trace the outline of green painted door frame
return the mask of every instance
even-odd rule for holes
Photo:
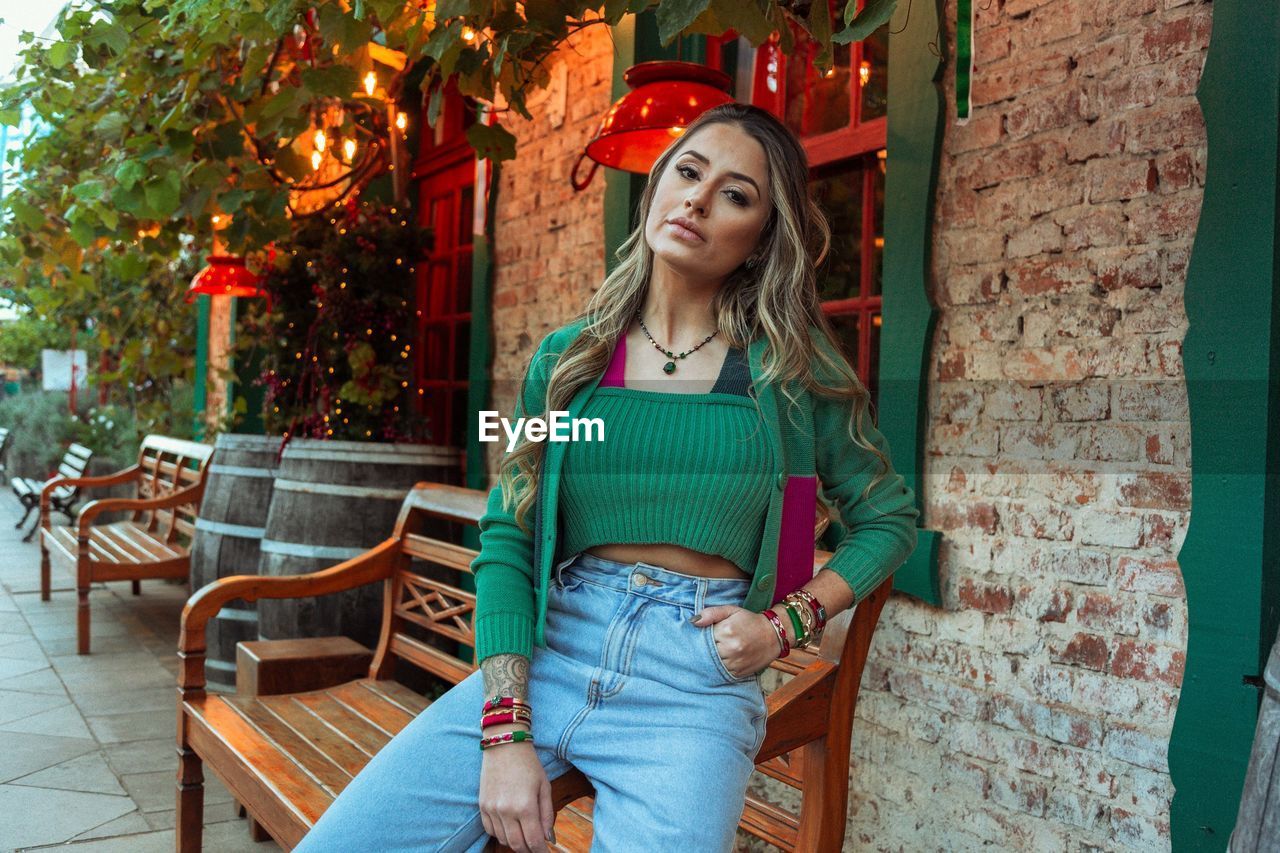
[[[1188,531],[1178,557],[1187,596],[1189,631],[1185,672],[1169,749],[1170,772],[1176,790],[1171,809],[1172,846],[1175,851],[1224,850],[1234,826],[1261,699],[1261,671],[1276,633],[1280,600],[1280,240],[1276,240],[1280,205],[1280,14],[1275,3],[1219,0],[1213,4],[1211,43],[1197,93],[1207,128],[1208,158],[1204,196],[1186,280],[1185,307],[1190,326],[1183,342],[1183,362],[1189,402],[1192,449],[1192,507]]]

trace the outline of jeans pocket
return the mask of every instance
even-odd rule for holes
[[[736,684],[750,681],[755,679],[757,673],[748,673],[738,676],[733,675],[727,668],[718,651],[715,640],[714,631],[714,624],[702,630],[705,636],[705,641],[708,652],[715,666],[723,677],[726,683]]]

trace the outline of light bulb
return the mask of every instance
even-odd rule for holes
[[[378,81],[376,75],[372,70],[364,76],[364,87],[366,92],[369,96],[373,95]]]
[[[353,159],[357,148],[355,140],[350,139],[346,139],[343,144],[344,152],[348,160]]]
[[[318,171],[320,167],[323,158],[323,154],[318,150],[314,150],[311,155],[311,163],[314,171]]]
[[[314,137],[314,146],[317,151],[322,152],[324,151],[327,143],[327,138],[325,134],[322,130],[316,130]]]

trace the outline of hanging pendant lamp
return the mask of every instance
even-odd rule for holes
[[[599,164],[638,174],[647,174],[655,161],[671,143],[682,135],[690,123],[708,109],[734,100],[729,93],[731,78],[724,72],[695,63],[680,61],[647,61],[635,65],[625,71],[623,77],[632,90],[615,102],[601,120],[593,138],[575,164],[570,177],[574,190],[581,191],[590,183]],[[593,161],[590,172],[581,182],[577,176],[579,167],[587,157]]]

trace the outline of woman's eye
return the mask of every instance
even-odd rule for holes
[[[691,177],[690,173],[693,173],[692,177],[696,177],[696,170],[687,165],[682,165],[677,167],[677,171],[683,176],[687,178]]]
[[[745,206],[747,202],[747,198],[742,193],[735,191],[729,191],[727,194],[734,203],[741,206]]]

